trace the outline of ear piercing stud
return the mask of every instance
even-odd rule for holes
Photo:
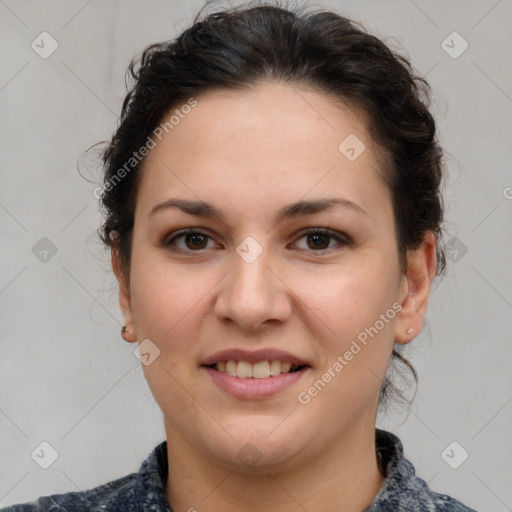
[[[414,332],[414,329],[410,328],[407,330],[406,329],[406,334],[410,334]]]
[[[121,335],[127,342],[126,338],[128,334],[129,330],[127,326],[125,325],[124,325],[121,330]]]

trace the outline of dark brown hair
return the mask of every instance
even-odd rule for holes
[[[278,81],[312,88],[365,111],[371,136],[384,157],[382,176],[389,188],[393,205],[400,266],[404,272],[407,267],[407,251],[420,247],[427,231],[433,231],[439,243],[442,234],[443,204],[440,189],[442,178],[442,151],[437,141],[435,123],[429,109],[430,88],[426,81],[415,74],[408,60],[391,49],[378,38],[369,34],[358,24],[333,12],[296,8],[292,10],[265,3],[226,10],[201,17],[201,12],[191,26],[175,39],[150,46],[129,67],[128,74],[132,85],[123,103],[119,126],[103,154],[105,174],[101,198],[105,221],[101,228],[101,238],[106,245],[119,248],[122,271],[128,276],[138,181],[143,161],[135,161],[127,169],[126,164],[148,139],[171,109],[212,88],[248,89],[262,82]],[[404,397],[387,376],[380,390],[379,406],[392,394]],[[417,383],[415,368],[400,353],[401,348],[393,351],[393,359],[407,365]],[[437,243],[437,275],[442,275],[445,267],[444,251]]]

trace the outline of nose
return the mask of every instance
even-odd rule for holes
[[[269,251],[265,250],[256,260],[249,263],[236,253],[232,256],[234,265],[232,269],[219,284],[220,288],[214,308],[216,317],[223,322],[232,321],[245,331],[257,331],[272,324],[284,322],[292,315],[292,303],[290,299],[290,291],[275,269],[271,260],[267,255]]]

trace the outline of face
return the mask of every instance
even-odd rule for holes
[[[121,286],[121,303],[126,323],[132,327],[138,341],[149,340],[151,363],[143,366],[149,386],[163,412],[168,440],[186,446],[199,457],[206,457],[227,468],[242,468],[246,454],[259,457],[260,467],[287,467],[326,451],[362,429],[374,430],[378,395],[394,343],[408,327],[421,325],[424,308],[416,306],[410,314],[406,302],[412,279],[400,273],[391,197],[378,172],[380,166],[362,114],[320,93],[271,82],[249,91],[212,90],[197,97],[198,105],[167,132],[147,156],[137,197],[129,282]],[[351,134],[350,144],[338,146]]]

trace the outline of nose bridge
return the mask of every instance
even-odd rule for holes
[[[272,265],[271,251],[264,248],[251,237],[247,237],[236,249],[236,253],[233,253],[233,267],[224,281],[215,307],[216,314],[220,317],[229,318],[244,328],[249,329],[256,328],[268,320],[283,320],[290,311],[290,306],[287,300],[283,284],[270,269]]]

